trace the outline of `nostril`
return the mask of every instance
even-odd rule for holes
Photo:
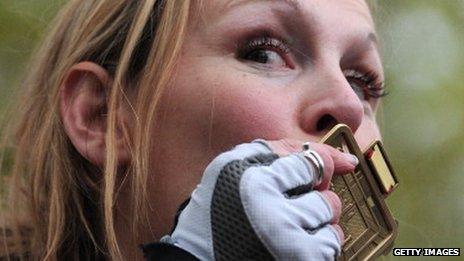
[[[330,129],[336,125],[338,123],[336,119],[332,116],[328,114],[324,114],[318,121],[316,127],[318,132],[322,132],[321,131]]]

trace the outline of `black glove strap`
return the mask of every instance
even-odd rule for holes
[[[180,204],[175,215],[174,223],[172,228],[170,232],[170,236],[173,233],[178,223],[179,217],[182,212],[188,204],[190,201],[190,197],[184,201],[184,202]]]
[[[179,261],[200,261],[195,256],[184,250],[173,245],[165,243],[150,243],[141,246],[145,256],[146,260],[166,261],[170,261],[174,260]]]

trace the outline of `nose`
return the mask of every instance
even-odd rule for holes
[[[349,126],[354,133],[359,127],[363,119],[364,111],[363,103],[355,92],[341,71],[330,74],[323,74],[314,81],[313,78],[312,84],[306,85],[305,90],[303,106],[301,116],[301,126],[304,131],[312,135],[320,136],[325,134],[334,126],[339,123],[343,123]]]

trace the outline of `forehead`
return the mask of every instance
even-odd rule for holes
[[[253,8],[253,6],[257,7],[259,3],[260,7],[266,6],[287,9],[300,16],[309,16],[315,18],[314,16],[318,15],[320,16],[332,14],[338,14],[341,16],[346,13],[363,18],[365,22],[373,26],[373,23],[368,3],[364,0],[201,0],[201,12],[205,18],[214,19],[222,16],[232,10],[240,8]]]
[[[215,4],[224,5],[229,7],[242,4],[256,2],[269,2],[269,3],[273,2],[284,3],[289,5],[295,8],[298,8],[303,5],[308,4],[314,4],[328,2],[332,2],[338,4],[358,5],[358,6],[363,8],[367,6],[367,2],[364,0],[215,0],[210,2],[211,4]]]
[[[200,8],[193,12],[194,17],[190,33],[202,32],[203,36],[208,38],[216,36],[215,28],[226,28],[231,32],[236,31],[240,28],[257,27],[277,28],[284,25],[284,30],[305,41],[313,43],[317,42],[322,46],[328,46],[344,48],[346,45],[357,46],[362,49],[373,47],[377,48],[378,42],[373,21],[368,4],[365,0],[199,0]]]

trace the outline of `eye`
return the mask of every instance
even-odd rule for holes
[[[267,64],[272,64],[284,66],[285,62],[280,56],[277,52],[269,50],[261,49],[256,49],[258,50],[249,51],[251,52],[247,53],[243,59],[256,62],[258,63]]]
[[[345,77],[350,84],[354,91],[358,96],[362,100],[378,99],[383,97],[387,95],[387,94],[384,82],[380,80],[380,76],[375,72],[362,73],[362,72],[355,70],[344,70],[343,72]]]
[[[237,57],[241,60],[247,62],[251,62],[264,67],[269,68],[275,69],[282,68],[293,68],[288,55],[290,49],[284,42],[278,39],[269,37],[259,37],[245,42],[245,44],[238,47]]]

